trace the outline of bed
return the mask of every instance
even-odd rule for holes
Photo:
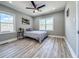
[[[41,43],[48,35],[47,36],[47,31],[25,31],[24,33],[24,37],[29,37],[33,38],[37,40]]]

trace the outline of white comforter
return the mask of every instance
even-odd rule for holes
[[[47,35],[47,31],[25,31],[24,34],[24,36],[33,38],[40,41],[38,42],[41,42]]]

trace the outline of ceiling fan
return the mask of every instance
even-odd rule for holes
[[[26,9],[34,9],[33,13],[40,11],[42,10],[38,10],[41,8],[46,6],[44,5],[42,5],[38,7],[37,6],[34,1],[31,1],[31,2],[33,6],[34,7],[26,7]]]

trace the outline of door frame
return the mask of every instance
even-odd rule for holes
[[[78,33],[79,29],[79,25],[78,27],[79,23],[79,6],[78,8],[79,2],[77,0],[76,3],[76,54],[78,58],[79,56],[79,51],[78,53],[79,47],[78,48],[79,40],[79,35]]]

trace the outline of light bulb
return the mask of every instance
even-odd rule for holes
[[[35,10],[35,12],[38,12],[38,10]]]

